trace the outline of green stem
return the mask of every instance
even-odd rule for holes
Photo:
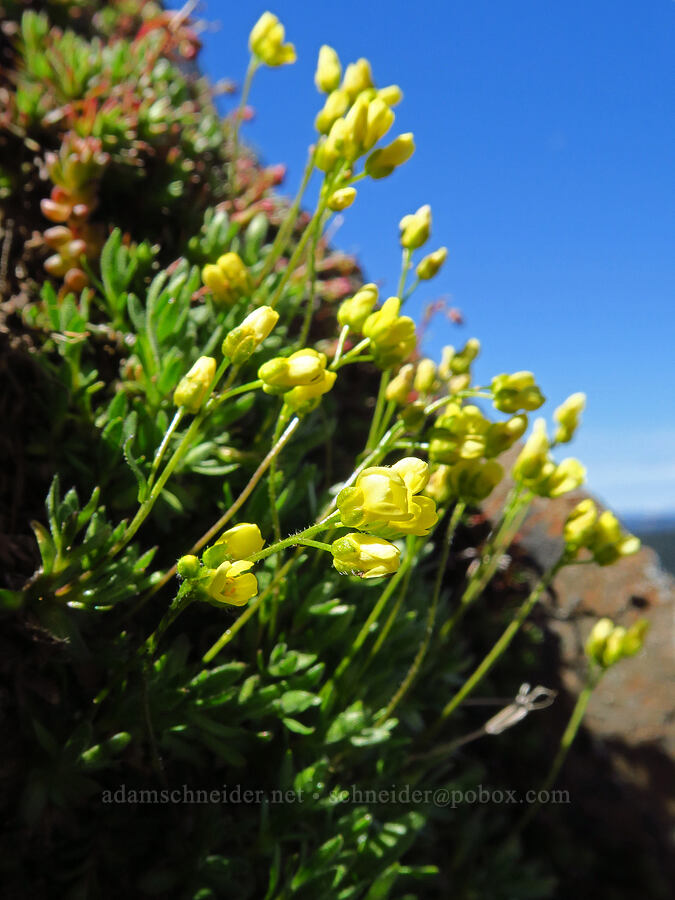
[[[303,175],[300,187],[292,204],[285,216],[283,223],[279,229],[271,248],[265,260],[264,266],[257,280],[258,285],[262,283],[272,270],[276,262],[284,251],[289,237],[296,222],[303,196],[311,177],[313,171],[316,152],[316,147],[312,147],[309,156]]]
[[[319,533],[327,529],[339,520],[340,516],[338,511],[327,518],[316,524],[296,534],[275,543],[253,555],[247,557],[247,561],[258,562],[289,547],[302,544],[305,539],[310,538]]]
[[[330,367],[332,369],[338,365],[343,351],[344,345],[350,330],[350,325],[345,325],[341,330],[336,347],[335,354]]]
[[[432,729],[432,734],[446,720],[459,705],[475,688],[492,668],[506,650],[528,616],[557,573],[568,562],[564,553],[558,560],[539,581],[526,600],[522,603],[513,619],[481,663],[467,679],[459,690],[445,706],[439,718]]]
[[[411,248],[404,248],[402,254],[402,263],[400,277],[396,295],[401,301],[402,304],[404,299],[405,286],[411,262],[412,252]]]
[[[243,86],[240,101],[235,117],[233,128],[232,151],[229,169],[229,192],[231,196],[235,196],[237,191],[237,165],[239,153],[239,135],[240,127],[246,105],[254,76],[259,64],[256,58],[252,56],[249,61]]]
[[[434,629],[438,604],[451,546],[454,535],[465,509],[466,503],[459,501],[456,505],[449,520],[440,561],[438,567],[431,604],[428,609],[425,633],[412,664],[399,688],[390,701],[385,711],[379,718],[375,725],[380,725],[389,718],[406,694],[417,676],[429,646]]]
[[[370,429],[366,444],[366,450],[371,450],[378,442],[378,437],[380,422],[386,401],[386,391],[391,375],[390,370],[386,370],[381,374],[380,384],[374,412],[372,417]]]
[[[362,351],[370,345],[370,338],[365,338],[357,344],[339,359],[335,359],[331,364],[329,368],[335,372],[347,364],[362,361],[358,358]]]
[[[164,435],[161,443],[156,452],[148,479],[147,484],[149,490],[151,488],[158,469],[170,440],[172,436],[179,424],[184,414],[184,408],[179,408],[176,412]]]
[[[304,347],[309,335],[314,309],[316,285],[316,256],[319,242],[323,228],[323,212],[325,208],[322,205],[322,215],[317,218],[315,227],[313,231],[311,244],[309,253],[308,272],[308,276],[309,292],[304,315],[303,322],[300,334],[297,344],[298,349]]]
[[[270,460],[268,484],[268,493],[273,529],[274,538],[277,542],[281,540],[281,530],[279,514],[277,506],[276,480],[277,472],[278,452]],[[283,405],[276,422],[276,424],[272,442],[273,446],[277,446],[287,420],[287,413],[286,409]]]
[[[323,207],[321,203],[306,227],[298,242],[291,257],[286,266],[282,277],[268,305],[273,309],[276,307],[291,276],[296,269],[304,251],[308,240],[316,227],[317,220],[320,220],[323,214]]]
[[[388,617],[368,655],[368,659],[360,673],[361,677],[364,674],[365,670],[372,660],[377,654],[384,643],[397,617],[406,595],[414,568],[412,564],[407,570],[404,577],[402,586],[396,601],[390,612]],[[408,546],[408,553],[415,554],[418,559],[421,548],[416,548],[416,538],[412,537]]]

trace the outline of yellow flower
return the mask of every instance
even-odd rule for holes
[[[260,551],[263,547],[265,542],[257,525],[249,523],[242,523],[224,532],[212,547],[208,548],[203,555],[203,563],[210,568],[216,568],[227,560],[242,560]]]
[[[399,104],[403,98],[403,93],[401,89],[398,85],[390,85],[377,90],[377,96],[385,102],[389,107],[393,107]]]
[[[558,425],[554,438],[557,443],[566,443],[570,441],[574,435],[579,425],[580,417],[585,407],[586,401],[586,394],[578,392],[569,396],[554,412],[554,418]]]
[[[448,252],[447,247],[442,247],[424,257],[418,264],[416,270],[417,277],[421,280],[430,280],[435,276],[444,264],[447,258]]]
[[[379,179],[389,176],[395,168],[406,162],[414,153],[415,145],[412,133],[406,133],[399,136],[391,143],[385,147],[377,149],[367,158],[365,165],[365,173],[374,179]]]
[[[269,335],[275,326],[279,318],[279,314],[269,306],[261,306],[248,315],[241,324],[230,331],[225,337],[222,347],[223,354],[236,365],[240,365],[249,358],[258,347]]]
[[[388,384],[385,393],[387,400],[392,400],[400,406],[406,406],[408,397],[413,385],[414,367],[411,363],[402,366],[397,374]]]
[[[412,250],[417,249],[423,245],[428,239],[430,235],[431,225],[431,208],[428,204],[419,208],[415,213],[404,216],[399,223],[400,233],[400,242],[403,247]]]
[[[432,392],[436,384],[436,366],[432,359],[424,358],[417,365],[414,381],[414,387],[417,392],[424,395]]]
[[[304,415],[310,412],[318,406],[322,396],[331,390],[337,377],[337,373],[324,370],[321,378],[307,385],[301,385],[293,388],[284,395],[284,403],[297,414]]]
[[[538,478],[529,485],[540,496],[555,498],[578,488],[585,481],[586,471],[584,466],[576,458],[566,458],[556,465],[552,460],[548,460],[542,469]]]
[[[373,578],[395,573],[399,567],[400,561],[400,553],[397,547],[385,540],[369,535],[354,533],[350,533],[332,543],[333,563],[335,568],[342,574],[359,574],[364,578]]]
[[[211,290],[215,304],[231,306],[243,297],[250,293],[251,285],[248,270],[239,255],[234,252],[229,252],[220,256],[216,264],[207,264],[202,271],[202,281]]]
[[[369,61],[364,58],[360,58],[359,60],[348,65],[345,71],[342,88],[349,96],[353,102],[361,92],[373,87],[373,81],[371,67]]]
[[[407,521],[394,522],[384,527],[374,526],[373,530],[384,537],[392,538],[409,535],[424,536],[428,535],[431,529],[438,522],[438,515],[435,500],[428,496],[414,496],[409,498],[409,508],[413,516]]]
[[[526,371],[521,371],[510,375],[506,374],[498,375],[493,378],[491,387],[493,394],[495,408],[505,413],[515,413],[521,410],[534,411],[543,405],[545,398],[536,384],[533,373]]]
[[[463,460],[456,463],[450,470],[448,478],[452,494],[463,501],[476,504],[482,502],[493,490],[503,477],[504,471],[501,465],[493,460],[484,461],[476,460]]]
[[[527,484],[540,476],[545,465],[549,459],[549,442],[546,430],[545,420],[540,418],[535,421],[533,431],[516,460],[512,470],[512,475],[516,481],[521,481]]]
[[[337,52],[331,47],[327,45],[322,45],[319,52],[317,67],[314,80],[318,90],[328,94],[333,91],[338,87],[341,77],[342,69]]]
[[[480,350],[480,344],[479,340],[475,338],[471,338],[466,343],[462,350],[456,352],[453,346],[447,346],[443,348],[441,363],[439,367],[439,374],[442,378],[447,379],[454,375],[464,375],[469,372],[471,364],[479,354]]]
[[[425,461],[415,457],[404,457],[392,466],[391,470],[396,473],[401,477],[409,491],[413,494],[417,494],[425,488],[429,480],[430,475],[429,470],[429,465]]]
[[[259,19],[251,31],[249,38],[249,49],[261,62],[274,67],[295,62],[296,56],[294,45],[289,43],[284,44],[285,31],[284,27],[275,15],[267,10]]]
[[[288,357],[276,357],[263,364],[258,371],[258,377],[264,382],[263,389],[269,393],[283,393],[295,387],[324,382],[326,359],[326,355],[311,348],[305,348],[295,352]]]
[[[438,418],[430,436],[429,455],[431,460],[451,465],[461,459],[477,459],[486,454],[487,438],[491,424],[484,416],[481,410],[474,405],[461,406],[457,403],[450,403],[446,408],[445,412]]]
[[[523,414],[512,417],[504,422],[496,422],[491,424],[487,430],[486,437],[485,456],[489,458],[494,457],[500,454],[511,447],[515,442],[521,438],[527,428],[528,420],[526,415]]]
[[[639,551],[642,542],[636,537],[623,531],[617,518],[609,511],[604,511],[599,517],[591,535],[585,545],[593,555],[594,561],[601,566],[609,565],[623,557],[635,554]]]
[[[188,412],[194,414],[198,412],[210,393],[210,388],[216,373],[216,362],[214,358],[208,357],[200,357],[185,376],[181,380],[173,393],[173,401],[176,406],[184,408]]]
[[[356,189],[352,187],[344,187],[333,192],[328,199],[327,204],[328,208],[332,211],[342,211],[350,207],[353,203],[357,194]]]
[[[594,662],[602,668],[609,668],[626,656],[633,656],[642,649],[650,624],[644,619],[636,621],[628,630],[622,626],[616,626],[609,618],[604,618],[597,621],[587,640],[585,647],[586,655]]]
[[[379,293],[376,284],[370,283],[360,288],[354,296],[342,302],[338,310],[337,317],[339,324],[344,327],[348,325],[352,330],[360,332],[366,320],[371,313],[377,301]]]
[[[367,125],[365,139],[363,143],[363,149],[366,151],[370,150],[390,129],[394,121],[394,114],[383,99],[377,97],[368,104],[367,111]]]
[[[317,115],[315,119],[315,128],[321,134],[328,134],[336,121],[342,117],[349,107],[350,102],[349,97],[343,90],[338,89],[331,92],[326,99],[323,107]]]
[[[370,314],[363,325],[362,331],[363,335],[371,339],[371,350],[376,364],[381,368],[385,369],[404,361],[414,349],[416,344],[415,324],[411,318],[399,315],[401,302],[399,298],[391,297],[386,300],[381,309]]]
[[[232,562],[226,561],[220,564],[205,586],[208,601],[214,604],[227,604],[237,606],[245,605],[248,601],[258,593],[257,579],[249,570],[253,567],[253,563],[243,560]]]
[[[598,516],[597,507],[592,499],[588,498],[579,502],[572,510],[568,516],[564,526],[563,534],[566,547],[570,553],[576,553],[580,548],[585,546],[592,537]]]

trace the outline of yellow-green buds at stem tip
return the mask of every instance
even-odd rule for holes
[[[284,44],[285,31],[284,27],[276,16],[267,10],[261,16],[251,31],[249,38],[249,48],[258,60],[272,67],[295,62],[296,56],[294,45],[289,43]]]
[[[221,563],[205,585],[207,595],[206,599],[214,605],[225,604],[237,606],[242,606],[258,593],[258,586],[256,577],[249,570],[253,567],[253,563],[243,560],[232,562],[226,561]]]
[[[623,658],[634,655],[641,650],[649,627],[647,620],[642,619],[637,621],[628,630],[621,626],[617,626],[608,618],[601,618],[594,626],[586,642],[585,648],[586,654],[590,660],[603,669],[609,668]]]
[[[365,152],[369,151],[390,129],[394,121],[394,114],[384,100],[376,96],[369,104],[367,110],[367,125],[365,138],[361,146]]]
[[[389,176],[395,168],[406,162],[413,155],[415,148],[413,133],[406,133],[399,136],[391,143],[385,147],[375,150],[367,159],[365,165],[365,173],[374,179],[379,179]]]
[[[399,223],[400,235],[400,243],[404,248],[412,250],[420,248],[429,238],[431,229],[431,207],[427,204],[418,209],[415,213],[404,216]]]
[[[317,89],[321,92],[328,94],[336,89],[339,85],[342,72],[341,64],[337,52],[331,47],[327,45],[322,45],[319,52],[317,67],[314,78]]]
[[[319,405],[321,396],[331,390],[337,377],[337,373],[324,370],[321,378],[307,385],[302,385],[294,387],[284,395],[284,401],[287,407],[298,415],[304,415],[312,411]]]
[[[637,553],[641,545],[638,538],[622,530],[619,522],[615,515],[607,510],[599,515],[594,501],[589,498],[580,502],[570,513],[564,527],[564,539],[568,553],[575,554],[582,548],[587,549],[593,556],[594,561],[599,565],[604,566],[612,564],[623,557]]]
[[[487,498],[503,477],[504,471],[501,465],[494,460],[483,461],[477,460],[462,460],[454,465],[450,470],[448,478],[451,494],[464,502],[476,504]]]
[[[224,532],[212,547],[208,548],[203,555],[203,563],[210,568],[217,568],[225,561],[234,561],[244,559],[260,551],[263,547],[265,542],[257,525],[250,523],[242,523]]]
[[[586,394],[578,392],[569,396],[554,412],[554,419],[559,424],[554,436],[556,443],[567,443],[572,439],[579,425],[580,417],[585,407],[586,401]]]
[[[431,393],[436,385],[436,366],[433,360],[424,357],[417,365],[414,381],[414,388],[419,394],[427,395]]]
[[[233,306],[239,299],[250,294],[251,286],[248,270],[239,255],[234,252],[228,252],[219,257],[216,264],[207,264],[202,271],[202,279],[205,285],[211,290],[214,301],[217,305]]]
[[[417,265],[416,272],[418,279],[423,280],[430,280],[439,272],[447,259],[448,251],[446,247],[442,247],[424,257]]]
[[[523,410],[532,411],[537,409],[543,405],[545,398],[536,384],[533,373],[526,371],[521,371],[510,375],[502,374],[494,377],[491,386],[493,394],[495,408],[505,413],[513,413]]]
[[[367,90],[373,86],[373,81],[371,67],[369,61],[364,58],[360,58],[359,60],[348,65],[345,71],[342,88],[349,96],[352,101],[363,91]]]
[[[230,331],[226,336],[222,345],[223,354],[235,365],[240,365],[248,359],[252,354],[269,335],[275,326],[279,318],[279,314],[269,306],[261,306],[248,315],[241,324]]]
[[[360,332],[366,320],[371,313],[378,299],[379,294],[377,286],[371,282],[361,287],[354,296],[343,301],[338,310],[337,317],[340,326],[347,326],[355,332]]]
[[[176,406],[184,408],[188,412],[194,414],[198,412],[209,395],[211,386],[216,373],[216,362],[214,358],[208,357],[200,357],[185,376],[180,381],[174,392],[173,401]]]
[[[441,362],[439,366],[439,376],[444,379],[448,379],[453,375],[464,375],[468,374],[472,363],[479,354],[481,345],[479,340],[471,337],[460,351],[456,352],[452,346],[447,346],[443,348]]]
[[[400,562],[400,552],[396,546],[383,539],[370,535],[355,533],[350,533],[332,543],[333,562],[334,566],[340,573],[359,575],[364,578],[374,578],[394,573],[398,570]]]
[[[200,567],[199,559],[193,555],[185,555],[178,560],[176,569],[178,576],[185,579],[194,578],[199,573]]]
[[[352,187],[344,187],[333,192],[328,199],[327,204],[328,208],[332,211],[342,211],[350,207],[353,203],[357,194],[356,189]]]

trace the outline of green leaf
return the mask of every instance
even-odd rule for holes
[[[286,728],[292,732],[304,735],[312,734],[316,729],[313,727],[307,726],[297,720],[285,716],[282,721]]]
[[[56,557],[57,549],[55,544],[46,528],[37,521],[32,521],[31,527],[35,535],[38,545],[42,562],[42,569],[45,575],[51,574]]]
[[[290,690],[283,694],[277,702],[280,710],[284,715],[288,715],[300,713],[313,706],[319,705],[321,701],[317,695],[307,691],[301,690]]]
[[[325,742],[328,744],[336,743],[342,740],[360,732],[364,727],[366,720],[366,715],[361,701],[357,701],[337,716],[331,724],[326,734]]]

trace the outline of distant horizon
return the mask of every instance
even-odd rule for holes
[[[675,273],[672,239],[675,221],[675,176],[669,150],[675,143],[672,49],[675,32],[675,3],[660,0],[648,6],[602,0],[594,3],[524,0],[517,8],[476,0],[472,5],[432,0],[411,10],[402,0],[364,4],[346,0],[338,16],[302,0],[279,0],[268,7],[281,18],[298,52],[297,64],[257,74],[250,101],[257,115],[243,126],[243,136],[266,162],[289,165],[283,193],[295,193],[309,145],[315,138],[311,123],[322,101],[312,82],[319,44],[333,44],[345,64],[363,55],[371,59],[377,84],[399,83],[405,93],[392,134],[414,131],[418,149],[410,161],[385,182],[360,182],[356,214],[347,211],[333,243],[357,257],[367,277],[393,292],[399,267],[398,220],[429,201],[435,220],[429,249],[448,245],[450,258],[440,275],[411,300],[411,314],[419,321],[427,303],[439,298],[463,310],[465,327],[439,321],[424,342],[424,351],[437,359],[444,343],[459,344],[476,335],[484,346],[475,371],[480,383],[497,373],[531,368],[548,398],[546,417],[570,393],[581,390],[588,394],[588,408],[577,440],[557,455],[577,455],[588,468],[588,489],[623,516],[675,514],[675,357],[673,353]],[[267,4],[237,5],[209,0],[198,11],[212,22],[222,18],[228,28],[206,30],[201,66],[214,82],[225,77],[240,81],[247,64],[247,33]],[[231,111],[237,98],[220,98],[221,112]]]

